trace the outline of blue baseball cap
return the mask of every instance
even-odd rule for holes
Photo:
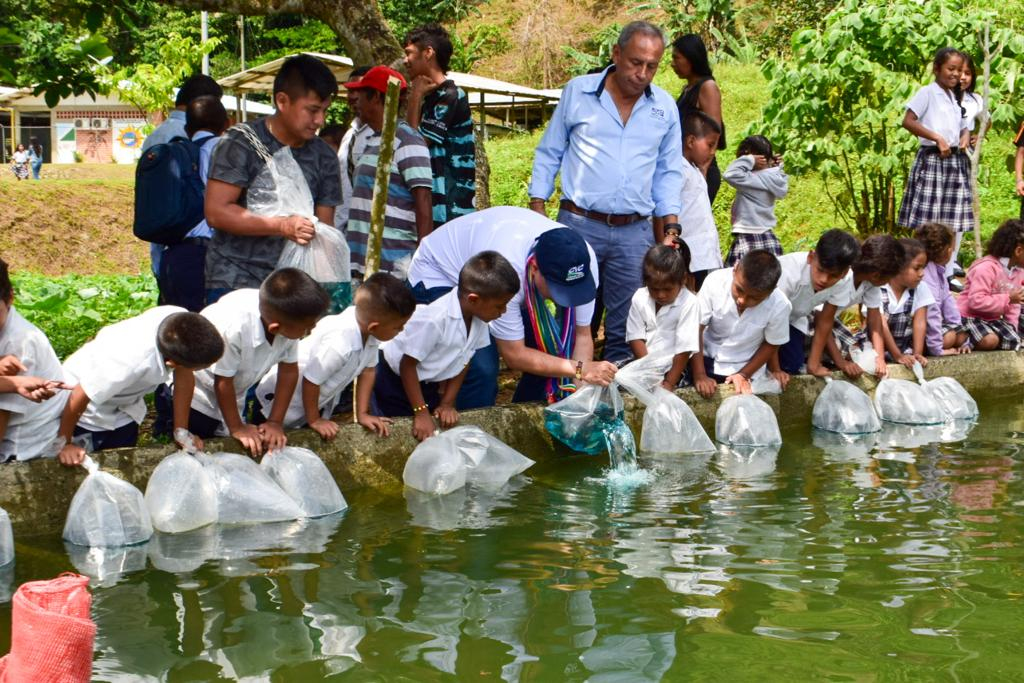
[[[535,252],[539,271],[546,281],[549,292],[556,304],[563,307],[573,307],[585,304],[594,300],[596,293],[596,284],[590,267],[591,259],[587,244],[581,236],[569,228],[561,227],[543,232],[537,239]]]

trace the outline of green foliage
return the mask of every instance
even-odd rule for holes
[[[509,48],[509,42],[503,30],[499,27],[487,23],[475,25],[464,32],[451,30],[450,34],[453,46],[453,52],[449,66],[451,70],[467,73],[471,71],[476,62],[487,57],[504,51]]]
[[[46,334],[59,357],[64,359],[93,337],[102,327],[139,314],[156,304],[156,291],[154,279],[148,275],[126,276],[65,276],[56,278],[28,273],[12,274],[12,280],[15,290],[15,305],[21,314]]]
[[[648,0],[636,8],[641,11],[660,11],[665,18],[660,22],[662,27],[670,38],[681,34],[694,33],[700,34],[710,50],[714,51],[719,46],[714,31],[722,35],[729,35],[733,33],[738,14],[738,8],[732,0]]]
[[[438,23],[450,26],[479,13],[479,6],[488,0],[378,0],[379,7],[399,42],[403,40],[406,33],[415,27],[430,23]]]
[[[977,10],[969,12],[950,0],[933,0],[924,4],[909,0],[863,2],[847,0],[830,15],[823,30],[804,30],[793,36],[793,61],[769,60],[762,69],[770,81],[771,98],[764,109],[765,126],[759,132],[768,136],[785,155],[787,171],[798,173],[816,170],[826,179],[825,189],[845,224],[863,233],[894,230],[897,204],[918,141],[900,128],[906,102],[920,85],[930,80],[931,58],[936,49],[951,43],[978,54],[976,29],[996,20],[995,12]],[[1006,41],[1006,49],[993,61],[992,109],[995,125],[1010,123],[1015,118],[1013,105],[1008,99],[1019,66],[1013,60],[1024,52],[1024,38],[1001,28],[994,30],[995,42]]]
[[[621,24],[613,23],[600,30],[579,49],[571,46],[563,46],[562,50],[571,61],[569,68],[570,77],[585,74],[596,68],[602,68],[611,62],[612,52],[622,28]]]

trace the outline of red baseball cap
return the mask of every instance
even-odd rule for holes
[[[361,79],[343,84],[344,89],[350,90],[370,88],[386,94],[389,77],[394,77],[398,79],[400,84],[400,90],[404,90],[407,84],[405,79],[398,71],[386,66],[375,66],[363,75]]]

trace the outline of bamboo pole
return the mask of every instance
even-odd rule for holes
[[[389,77],[384,107],[384,117],[377,163],[374,189],[372,197],[370,228],[368,238],[364,279],[379,269],[390,174],[394,153],[394,147],[397,124],[400,89],[400,82],[395,76]]]

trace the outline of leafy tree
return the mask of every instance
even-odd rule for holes
[[[763,67],[771,93],[762,124],[755,124],[751,131],[766,135],[785,153],[787,170],[797,173],[816,169],[824,177],[829,197],[846,223],[862,233],[895,230],[896,209],[918,140],[900,128],[906,103],[919,86],[932,80],[931,63],[935,50],[949,44],[977,54],[978,30],[987,24],[1000,25],[994,10],[967,10],[953,0],[931,0],[923,4],[914,0],[844,0],[828,18],[822,30],[804,30],[792,37],[793,60],[770,59]],[[1002,53],[993,56],[990,87],[992,119],[996,126],[1014,121],[1013,103],[1009,99],[1024,50],[1024,38],[1003,27],[993,29],[993,40],[1004,46]]]

